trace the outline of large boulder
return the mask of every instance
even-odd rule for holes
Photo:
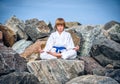
[[[109,29],[104,32],[108,38],[117,42],[120,43],[120,25],[116,24]]]
[[[90,54],[91,54],[91,56],[95,58],[102,66],[107,66],[105,65],[111,64],[115,67],[113,68],[120,68],[120,44],[119,44],[114,41],[107,39],[103,39],[105,40],[101,40],[99,43],[92,46]]]
[[[13,72],[15,73],[11,73],[7,75],[0,76],[0,84],[42,84],[40,83],[39,82],[39,81],[34,75],[27,72]]]
[[[30,62],[27,64],[28,70],[36,76],[39,80],[41,84],[64,84],[71,79],[76,77],[84,72],[84,62],[79,60],[65,60],[57,59],[53,59],[51,60],[42,60],[38,61]]]
[[[17,41],[12,47],[13,50],[20,54],[24,52],[26,48],[32,44],[33,42],[32,41],[28,41],[24,39]]]
[[[42,41],[38,40],[36,42],[25,49],[24,52],[23,51],[20,55],[25,58],[30,60],[34,60],[38,58],[40,55],[40,50],[44,48],[46,43],[46,41]]]
[[[24,22],[20,20],[15,16],[12,17],[4,24],[13,31],[14,31],[14,32],[16,35],[18,40],[23,39],[28,39],[28,37],[24,31],[25,30],[25,26]]]
[[[32,19],[30,19],[25,21],[25,25],[30,25],[32,27],[36,26],[36,24],[40,21],[38,19],[34,18]]]
[[[118,82],[120,83],[120,69],[109,69],[107,70],[106,71],[105,76],[106,76],[110,77],[114,79]]]
[[[91,57],[87,56],[83,56],[79,58],[81,59],[79,60],[83,60],[85,64],[85,74],[93,74],[100,75],[104,76],[106,74],[104,72],[105,70],[102,66]]]
[[[29,19],[31,20],[26,20],[25,25],[26,25],[25,30],[25,31],[33,41],[37,41],[35,40],[48,36],[50,32],[50,29],[44,21],[40,21],[37,19]]]
[[[36,26],[39,30],[41,33],[50,33],[50,29],[46,23],[42,20],[40,21],[36,24]]]
[[[2,38],[4,45],[6,45],[8,47],[10,47],[15,43],[16,39],[16,34],[13,32],[15,31],[13,31],[6,26],[0,25],[0,32],[1,30],[3,34],[3,38],[2,36],[3,40]]]
[[[78,26],[82,25],[78,22],[66,22],[65,24],[66,28],[69,28],[74,26]]]
[[[9,47],[8,49],[6,46],[2,45],[0,45],[0,75],[7,74],[14,71],[26,71],[27,69],[26,65],[27,67],[27,63],[25,59],[19,56],[20,55],[15,52],[16,51],[11,50],[13,49]]]
[[[111,22],[107,22],[104,26],[103,28],[106,30],[110,29],[110,28],[116,24],[120,25],[120,23],[116,21],[109,21]]]
[[[81,46],[80,47],[80,56],[90,56],[90,54],[89,53],[93,44],[99,42],[99,40],[101,40],[106,37],[104,36],[102,28],[104,26],[100,25],[82,25],[80,26],[72,27],[72,29],[73,29],[79,34],[80,34],[81,41],[80,42]]]
[[[118,82],[113,79],[109,77],[104,76],[90,75],[85,75],[83,76],[77,77],[73,79],[66,83],[67,84],[120,84]]]
[[[48,28],[49,27],[51,32],[52,32],[54,28],[53,29],[52,25],[50,21],[48,24]]]

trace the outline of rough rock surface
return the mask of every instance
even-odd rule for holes
[[[16,39],[16,34],[13,32],[15,31],[13,31],[7,27],[2,25],[0,25],[0,31],[2,31],[3,35],[2,39],[3,37],[3,41],[4,45],[7,45],[5,46],[10,47],[15,43]]]
[[[34,76],[34,75],[27,72],[14,72],[7,75],[4,75],[0,77],[0,84],[42,84],[38,82],[40,81]]]
[[[85,70],[86,74],[92,74],[101,75],[105,75],[104,71],[105,69],[97,62],[91,57],[87,56],[83,56],[79,58],[81,59],[79,60],[83,60],[85,64]],[[97,72],[95,71],[100,70]]]
[[[66,28],[70,28],[70,27],[82,25],[78,22],[66,22],[65,24]]]
[[[111,39],[112,40],[116,41],[116,42],[120,43],[120,25],[116,24],[115,25],[111,27],[111,28],[106,31],[107,37]]]
[[[120,25],[120,23],[115,21],[109,21],[111,22],[107,22],[104,26],[104,29],[107,30],[109,29],[116,24]]]
[[[8,48],[3,45],[0,43],[0,75],[7,74],[14,71],[26,71],[27,69],[27,63],[24,58],[20,57],[19,54],[17,54],[14,50],[13,52],[12,48]]]
[[[101,42],[99,44],[93,45],[92,49],[91,47],[91,52],[90,52],[92,57],[93,57],[103,66],[107,66],[105,65],[111,64],[115,67],[113,68],[120,68],[120,45],[117,43],[113,41],[108,39],[103,39],[105,40],[101,40]]]
[[[42,20],[43,21],[39,21],[36,25],[37,25],[37,27],[41,33],[50,33],[50,29],[46,23]]]
[[[27,64],[28,70],[36,76],[39,80],[41,84],[65,84],[65,82],[66,82],[73,78],[78,76],[79,74],[84,72],[84,62],[79,60],[64,60],[58,59],[55,59],[51,60],[42,60],[38,61],[30,62]]]
[[[110,77],[114,79],[120,83],[120,69],[109,69],[108,71],[107,69],[105,76],[106,76]]]
[[[92,75],[85,75],[83,76],[77,77],[73,79],[66,83],[67,84],[120,84],[118,82],[113,79],[109,77],[102,76]]]
[[[52,32],[54,28],[53,29],[52,25],[50,21],[48,24],[49,29],[50,27],[50,32]]]
[[[91,25],[92,26],[88,25],[82,25],[80,26],[76,26],[71,28],[76,30],[75,31],[79,34],[80,34],[81,41],[79,42],[81,42],[80,51],[80,56],[90,56],[90,54],[89,53],[93,44],[99,42],[99,40],[101,40],[106,37],[103,35],[102,28],[104,26],[100,25],[95,25],[97,26]]]
[[[25,26],[24,22],[20,20],[15,16],[12,17],[7,21],[5,25],[13,31],[14,31],[14,32],[16,35],[18,40],[21,39],[28,39],[28,37],[24,31],[25,30]]]
[[[20,54],[22,57],[26,58],[33,54],[39,53],[39,50],[44,48],[46,43],[46,41],[42,41],[38,40],[33,44],[31,45],[27,48],[26,48],[24,52]]]
[[[48,36],[50,32],[50,28],[48,27],[44,21],[40,21],[37,19],[29,19],[31,20],[26,20],[25,26],[26,24],[25,31],[33,41],[37,41],[35,40]]]
[[[24,39],[22,40],[20,40],[15,43],[14,44],[12,47],[12,49],[16,51],[16,52],[20,54],[24,52],[26,48],[32,44],[33,42],[32,41],[28,41]]]

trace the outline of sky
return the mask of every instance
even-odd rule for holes
[[[120,22],[120,0],[0,0],[0,23],[4,24],[10,17],[14,15],[21,20],[25,21],[25,20],[29,19],[36,18],[40,20],[44,20],[46,23],[51,22],[53,25],[55,21],[55,20],[60,17],[64,18],[66,22],[75,21],[76,21],[82,24],[104,24],[112,20],[114,20]]]

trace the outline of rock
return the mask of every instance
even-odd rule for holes
[[[34,76],[34,75],[27,72],[13,72],[15,73],[11,73],[7,75],[5,75],[0,77],[0,84],[42,84],[38,82],[40,81]]]
[[[33,53],[27,57],[23,57],[29,62],[39,60],[41,60],[40,55],[40,53]]]
[[[51,22],[49,22],[48,24],[48,28],[49,26],[51,33],[53,30],[53,28]]]
[[[106,72],[106,76],[110,77],[114,79],[118,82],[120,83],[120,69],[108,69]]]
[[[101,75],[101,76],[105,75],[104,71],[105,69],[99,64],[97,64],[99,63],[95,61],[92,57],[87,56],[83,56],[79,58],[81,59],[79,60],[83,60],[85,64],[85,68],[86,74],[92,74]]]
[[[104,67],[107,69],[114,69],[114,66],[111,64],[109,64]]]
[[[105,65],[111,64],[115,67],[113,68],[120,68],[120,45],[117,43],[113,41],[108,39],[103,39],[105,40],[100,40],[102,41],[98,44],[92,46],[91,51],[90,53],[92,57],[93,57],[103,66],[107,66]]]
[[[3,35],[2,39],[3,37],[3,41],[4,45],[8,46],[6,47],[10,47],[15,43],[16,39],[16,36],[14,32],[12,30],[5,26],[1,25],[0,26],[0,31],[2,31]]]
[[[78,76],[78,74],[83,73],[84,71],[84,62],[79,60],[65,60],[57,59],[53,59],[51,60],[42,60],[38,61],[30,62],[27,64],[28,70],[36,76],[39,80],[41,84],[64,84],[71,79]]]
[[[25,21],[25,25],[29,25],[34,28],[39,21],[38,19],[34,18],[32,19],[30,19]]]
[[[3,39],[3,34],[0,30],[0,42],[2,45]]]
[[[120,23],[115,21],[111,21],[109,22],[104,25],[104,29],[107,30],[109,29],[116,24],[120,25]]]
[[[106,36],[112,40],[116,41],[116,42],[120,43],[120,25],[116,24],[113,26],[108,30],[106,32],[108,36]]]
[[[39,57],[37,56],[41,56],[38,54],[40,54],[39,50],[44,48],[46,43],[46,41],[42,41],[38,40],[33,44],[31,45],[27,48],[26,48],[24,52],[20,54],[21,56],[25,58],[33,60],[31,58],[31,56],[34,60],[37,58]],[[31,55],[33,54],[37,55],[35,56]],[[34,56],[35,58],[35,59],[33,58]]]
[[[65,24],[66,28],[69,28],[74,26],[78,26],[82,25],[78,22],[66,22]]]
[[[20,20],[15,16],[12,17],[7,21],[5,25],[13,31],[14,31],[15,35],[16,35],[18,40],[21,39],[28,39],[28,37],[24,31],[25,31],[25,26],[24,22]]]
[[[29,19],[31,20],[26,20],[26,24],[25,31],[30,37],[33,41],[37,41],[36,40],[41,38],[46,37],[48,36],[50,32],[50,28],[48,27],[44,21],[38,21],[38,19]]]
[[[39,30],[41,33],[50,33],[50,29],[44,21],[42,20],[43,21],[39,21],[36,25],[36,26]]]
[[[20,40],[15,43],[12,47],[12,49],[16,51],[16,52],[20,54],[24,52],[25,49],[33,43],[32,41],[27,41],[24,39],[22,40]]]
[[[81,41],[80,42],[81,44],[80,49],[79,53],[80,51],[80,55],[78,56],[90,56],[89,51],[90,53],[91,48],[94,43],[98,43],[100,39],[101,41],[104,37],[105,39],[104,33],[103,35],[102,28],[104,26],[100,25],[95,25],[97,26],[90,25],[92,26],[88,25],[82,25],[77,27],[76,25],[75,29],[73,26],[72,28],[76,30],[75,31],[79,34],[80,34]]]
[[[24,58],[20,57],[19,54],[17,54],[14,50],[13,52],[12,48],[8,47],[10,48],[5,47],[4,45],[0,45],[0,76],[4,74],[7,74],[14,71],[26,71],[27,69],[26,65],[27,67],[27,63]]]
[[[77,77],[73,79],[66,83],[67,84],[120,84],[118,82],[113,79],[109,77],[102,76],[92,75],[85,75],[83,76]]]

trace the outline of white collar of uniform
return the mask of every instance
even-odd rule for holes
[[[64,31],[60,34],[59,35],[58,31],[56,31],[57,35],[61,36],[66,32]]]

